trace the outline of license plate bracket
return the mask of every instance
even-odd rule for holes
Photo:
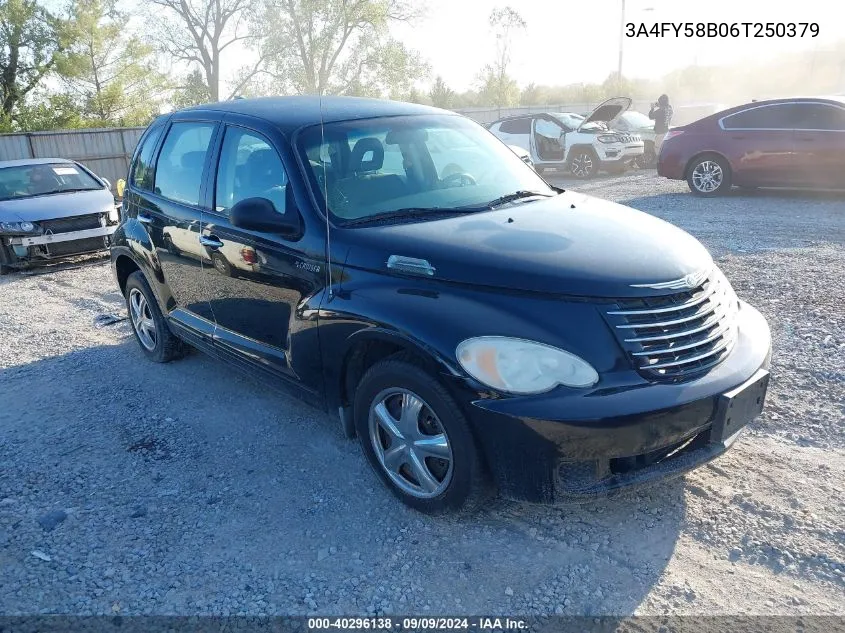
[[[719,397],[711,435],[712,441],[723,442],[734,435],[760,414],[764,406],[769,382],[770,373],[766,370],[761,369],[745,383],[723,394]]]

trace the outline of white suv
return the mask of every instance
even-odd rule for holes
[[[512,116],[495,122],[488,129],[505,143],[521,147],[529,151],[536,170],[540,173],[549,168],[565,169],[578,178],[589,178],[597,174],[600,169],[622,172],[644,154],[644,142],[638,134],[613,131],[612,126],[619,116],[629,109],[632,102],[630,98],[618,97],[603,102],[586,118],[570,113],[544,113]]]

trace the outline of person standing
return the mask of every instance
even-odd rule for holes
[[[662,93],[657,102],[652,104],[648,117],[655,121],[654,132],[655,130],[655,155],[659,155],[659,151],[667,131],[668,131],[673,114],[673,110],[670,104],[668,95]]]

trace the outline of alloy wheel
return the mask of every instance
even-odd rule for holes
[[[711,193],[717,190],[721,185],[724,178],[724,174],[722,168],[717,162],[709,160],[704,160],[697,164],[692,173],[692,178],[693,186],[699,191],[703,193]]]
[[[448,487],[452,477],[453,457],[450,442],[443,426],[431,407],[420,397],[407,389],[389,388],[381,392],[374,398],[369,410],[369,434],[373,449],[380,465],[394,484],[405,493],[420,498],[433,498],[443,493]]]
[[[136,333],[142,346],[151,352],[156,347],[157,335],[155,323],[149,306],[145,297],[141,291],[136,288],[131,288],[129,296],[129,304],[131,320]]]
[[[573,175],[580,177],[588,177],[593,174],[594,164],[591,155],[585,152],[575,156],[572,161],[571,168]]]

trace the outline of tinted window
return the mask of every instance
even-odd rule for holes
[[[798,129],[815,130],[845,130],[845,111],[841,108],[829,105],[821,104],[808,104],[798,106],[799,110],[799,115],[798,122],[796,126]]]
[[[798,116],[797,106],[793,103],[767,106],[755,107],[724,118],[723,124],[726,129],[794,129]]]
[[[142,141],[141,147],[132,166],[130,174],[130,182],[134,185],[141,188],[151,190],[153,185],[152,179],[153,173],[152,167],[153,157],[153,153],[163,130],[163,126],[159,125],[149,131]]]
[[[500,130],[502,133],[513,134],[529,134],[531,130],[531,119],[526,117],[522,118],[513,119],[502,121],[500,125]]]
[[[285,212],[285,193],[287,178],[282,162],[276,151],[261,137],[240,128],[232,127],[227,129],[222,148],[217,172],[215,207],[217,211],[224,212],[243,199],[254,197],[262,197],[271,200],[280,214]]]
[[[203,170],[210,141],[215,127],[214,123],[191,123],[186,122],[172,124],[162,147],[155,171],[155,192],[172,200],[198,206]]]

